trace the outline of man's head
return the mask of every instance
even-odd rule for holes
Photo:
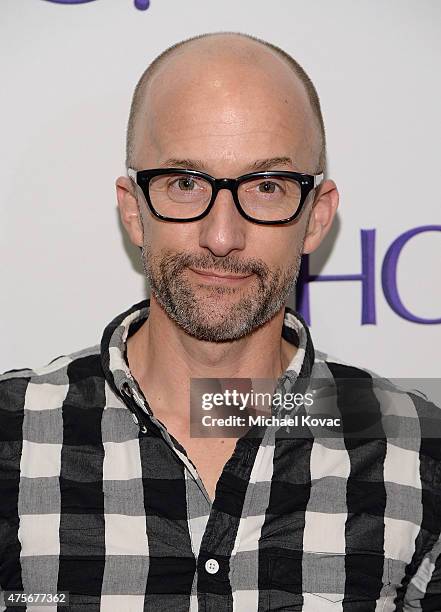
[[[138,82],[133,95],[128,122],[126,145],[126,167],[134,167],[136,159],[138,120],[142,118],[147,110],[145,106],[145,92],[157,70],[173,55],[182,51],[192,43],[194,52],[198,53],[194,43],[207,39],[209,43],[214,37],[216,45],[209,47],[209,52],[220,52],[225,51],[231,41],[228,37],[233,37],[232,40],[243,44],[231,49],[234,58],[235,53],[237,60],[253,61],[256,53],[256,45],[267,49],[286,62],[288,66],[292,69],[293,73],[303,84],[309,99],[310,106],[315,118],[320,143],[317,149],[317,161],[315,175],[325,171],[326,159],[326,140],[325,129],[319,99],[314,85],[307,74],[298,62],[279,47],[268,42],[253,36],[234,32],[225,32],[221,33],[212,33],[199,35],[179,42],[171,46],[155,58],[143,73]]]
[[[204,171],[216,177],[236,177],[256,169],[294,171],[316,175],[325,169],[325,138],[319,103],[314,87],[302,69],[282,51],[249,36],[232,33],[216,33],[183,41],[158,57],[140,79],[134,94],[128,129],[127,165],[138,170],[177,166]],[[333,181],[325,181],[308,199],[300,216],[290,224],[266,226],[253,223],[240,216],[229,191],[221,189],[209,214],[198,221],[179,223],[158,220],[148,209],[139,189],[125,176],[116,181],[121,218],[133,243],[142,247],[144,269],[150,281],[152,296],[183,330],[201,340],[222,341],[238,339],[270,320],[284,305],[297,277],[301,254],[315,250],[330,228],[338,203],[338,194]],[[242,281],[213,285],[193,270],[217,271],[221,274],[250,275]],[[255,168],[263,160],[273,160],[262,168]]]

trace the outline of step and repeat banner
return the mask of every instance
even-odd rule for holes
[[[104,326],[120,312],[148,295],[139,250],[130,243],[119,220],[114,180],[125,171],[125,132],[132,93],[139,76],[156,55],[175,42],[204,32],[237,31],[263,38],[287,51],[304,67],[316,85],[320,97],[328,140],[328,176],[336,181],[341,196],[335,225],[318,251],[304,259],[297,292],[289,301],[308,321],[316,347],[352,364],[363,366],[385,376],[409,378],[441,378],[441,202],[439,192],[441,125],[441,82],[438,71],[441,54],[441,2],[435,0],[147,0],[2,0],[0,8],[1,120],[1,222],[2,300],[0,370],[41,366],[57,356],[99,343]]]

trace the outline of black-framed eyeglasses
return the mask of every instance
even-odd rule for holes
[[[215,178],[201,171],[176,168],[167,168],[149,169],[138,171],[128,167],[127,174],[140,188],[152,213],[158,218],[165,221],[182,222],[196,221],[208,215],[220,190],[227,189],[231,191],[236,206],[241,215],[251,222],[268,225],[289,223],[299,216],[309,193],[323,181],[323,174],[311,175],[288,171],[269,171],[249,173],[235,178]]]

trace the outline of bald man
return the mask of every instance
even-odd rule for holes
[[[25,598],[36,592],[50,594],[73,611],[193,611],[208,612],[441,610],[440,501],[441,452],[434,439],[421,437],[423,419],[436,407],[417,392],[407,393],[366,370],[343,363],[315,349],[305,320],[285,303],[296,282],[302,254],[316,251],[331,227],[339,204],[336,183],[325,177],[326,142],[320,105],[314,86],[300,65],[280,48],[259,39],[238,33],[214,33],[185,40],[164,51],[143,73],[134,93],[127,135],[127,173],[115,182],[121,219],[133,244],[139,247],[152,296],[121,313],[104,328],[101,344],[57,358],[42,368],[11,370],[0,377],[1,454],[0,545],[0,585],[8,605],[9,590]],[[270,406],[259,404],[256,389],[270,389]],[[391,435],[385,416],[396,414]]]

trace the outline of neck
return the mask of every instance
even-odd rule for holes
[[[247,336],[230,342],[215,343],[198,340],[184,332],[166,313],[152,294],[148,319],[127,342],[127,355],[130,369],[156,414],[161,405],[164,410],[168,410],[167,406],[179,407],[180,413],[188,402],[191,378],[269,378],[278,379],[285,370],[297,351],[296,347],[281,338],[284,314],[284,307],[268,322]]]

